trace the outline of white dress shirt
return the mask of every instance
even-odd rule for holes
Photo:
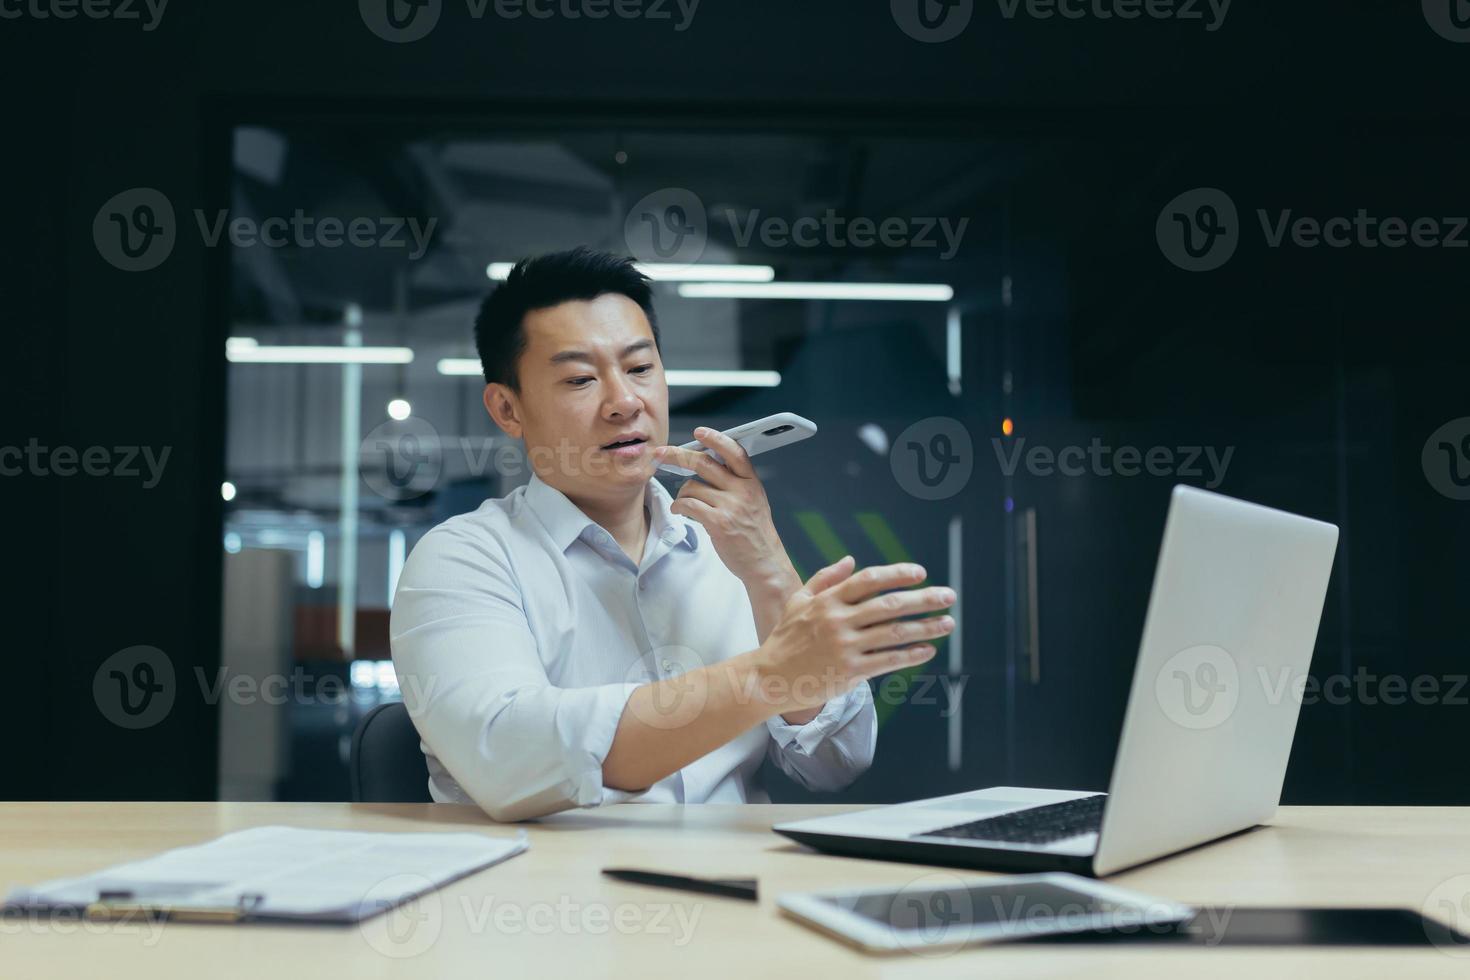
[[[652,478],[644,495],[650,524],[642,561],[635,565],[609,534],[556,490],[534,476],[528,485],[438,525],[416,544],[401,574],[390,615],[392,654],[402,694],[423,742],[435,802],[475,802],[495,820],[521,820],[562,810],[633,799],[650,802],[767,802],[756,774],[767,753],[793,779],[813,790],[844,787],[870,766],[876,742],[876,713],[867,683],[829,702],[811,722],[796,727],[774,717],[636,795],[603,786],[602,767],[629,696],[636,687],[754,649],[760,644],[745,586],[724,566],[702,526],[669,510],[670,494]]]

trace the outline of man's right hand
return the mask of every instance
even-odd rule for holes
[[[799,712],[818,707],[871,677],[926,662],[935,655],[935,647],[926,642],[949,634],[955,625],[951,616],[928,616],[910,621],[902,618],[947,609],[956,601],[953,591],[947,587],[909,588],[923,581],[927,572],[916,563],[869,567],[854,574],[855,561],[849,556],[817,572],[788,602],[778,623],[755,654],[758,693],[784,713]]]

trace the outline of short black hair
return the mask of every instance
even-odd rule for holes
[[[655,345],[659,345],[659,331],[653,307],[650,280],[636,266],[632,258],[580,247],[523,259],[514,265],[504,282],[485,297],[474,324],[475,341],[486,383],[502,383],[519,393],[517,361],[527,345],[523,322],[526,313],[576,300],[591,300],[608,293],[622,294],[635,302],[644,312],[652,330]]]

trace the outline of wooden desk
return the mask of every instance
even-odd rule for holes
[[[836,807],[627,805],[558,815],[529,826],[530,851],[424,899],[416,928],[402,913],[390,913],[360,927],[54,924],[22,919],[0,921],[0,977],[99,977],[159,980],[229,977],[272,980],[294,977],[558,977],[813,978],[888,976],[1091,977],[1311,977],[1350,978],[1465,977],[1470,961],[1436,950],[1214,949],[1210,950],[995,947],[934,956],[867,957],[778,914],[773,901],[781,892],[859,885],[902,885],[940,869],[822,856],[804,851],[767,830],[773,822],[840,810]],[[1251,905],[1398,905],[1417,908],[1444,882],[1468,903],[1470,872],[1470,809],[1446,808],[1285,808],[1269,827],[1111,878],[1116,883],[1186,902]],[[0,803],[0,888],[77,874],[249,827],[271,824],[374,831],[478,830],[495,835],[512,833],[469,806],[204,803]],[[615,865],[668,869],[703,875],[758,876],[762,895],[759,905],[627,885],[604,879],[597,871]]]

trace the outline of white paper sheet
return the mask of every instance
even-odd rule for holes
[[[269,826],[228,834],[204,844],[181,848],[91,874],[13,890],[6,900],[6,908],[83,907],[98,900],[102,891],[132,891],[129,901],[183,908],[235,908],[244,896],[261,896],[247,903],[255,915],[351,921],[373,915],[400,902],[521,853],[529,846],[524,829],[512,837],[493,837],[472,833],[376,833],[328,831]]]

